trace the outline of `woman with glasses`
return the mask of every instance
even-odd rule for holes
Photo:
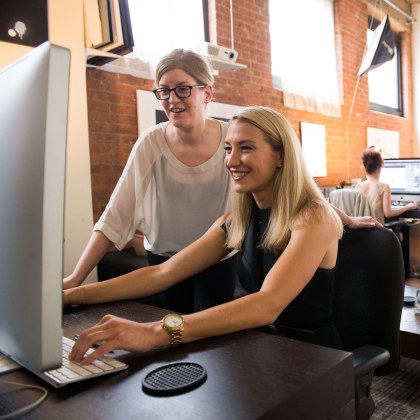
[[[225,163],[235,191],[231,213],[220,217],[202,237],[160,266],[147,267],[111,280],[64,291],[64,304],[92,303],[133,298],[158,291],[177,283],[214,264],[234,250],[240,253],[238,276],[248,294],[225,304],[183,316],[176,314],[167,315],[162,321],[139,323],[107,315],[96,325],[82,332],[71,353],[71,358],[76,361],[82,361],[87,350],[93,343],[102,343],[97,349],[84,359],[83,363],[88,363],[116,348],[132,351],[147,351],[157,347],[173,346],[207,337],[225,334],[245,329],[269,326],[270,331],[293,338],[322,345],[340,348],[341,342],[332,318],[332,306],[334,275],[339,240],[343,230],[341,220],[320,192],[305,164],[298,138],[285,118],[278,112],[269,108],[256,106],[243,109],[233,118],[224,141],[226,153]]]
[[[223,143],[227,129],[227,123],[206,117],[206,105],[212,100],[214,79],[209,63],[199,55],[191,51],[177,49],[162,58],[157,66],[155,96],[161,103],[169,121],[158,124],[142,133],[132,150],[127,163],[104,212],[95,226],[90,240],[73,273],[64,280],[64,288],[71,288],[81,284],[112,245],[121,250],[133,237],[137,230],[144,234],[148,260],[151,265],[162,263],[204,234],[214,220],[230,209],[230,181],[228,172],[224,169],[224,154]],[[235,257],[228,257],[212,268],[194,276],[182,285],[175,286],[160,295],[162,307],[184,313],[189,313],[231,300],[234,294],[235,280]]]

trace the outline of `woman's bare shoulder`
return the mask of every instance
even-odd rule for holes
[[[302,225],[323,224],[329,225],[333,222],[336,223],[337,217],[334,211],[330,205],[326,202],[315,200],[310,203],[297,215],[293,224],[295,227],[304,226]]]

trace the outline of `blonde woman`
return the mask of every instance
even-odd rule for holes
[[[285,118],[278,112],[266,107],[249,107],[237,114],[231,122],[224,142],[226,154],[225,163],[233,183],[234,193],[232,213],[221,217],[196,241],[160,265],[141,269],[117,278],[64,291],[64,304],[86,304],[134,298],[161,291],[215,264],[235,249],[240,251],[239,278],[248,294],[230,302],[188,315],[174,314],[160,322],[139,323],[107,315],[96,325],[82,332],[70,355],[73,360],[88,363],[114,349],[143,352],[153,348],[171,346],[246,329],[269,326],[270,331],[313,343],[340,348],[341,342],[332,319],[332,302],[334,275],[339,240],[342,234],[342,221],[324,198],[306,168],[297,136]],[[85,357],[85,353],[93,343],[102,343],[93,353]]]

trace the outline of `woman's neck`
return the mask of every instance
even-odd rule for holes
[[[175,143],[179,144],[188,145],[196,145],[202,142],[206,135],[209,130],[209,124],[204,118],[203,120],[191,127],[176,127],[171,124],[168,126],[167,133],[169,132],[169,137],[173,144]]]
[[[375,172],[371,174],[367,174],[366,177],[368,181],[372,181],[375,182],[379,181],[380,173],[380,169]]]
[[[222,133],[220,124],[216,120],[206,119],[203,123],[188,129],[175,128],[173,125],[169,124],[166,130],[165,138],[168,146],[177,159],[186,165],[192,167],[197,166],[209,160],[217,151],[219,147]]]

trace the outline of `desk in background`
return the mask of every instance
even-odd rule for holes
[[[114,420],[119,418],[128,419],[205,419],[214,420],[279,419],[355,419],[352,354],[249,330],[237,333],[186,344],[176,348],[141,354],[117,352],[116,356],[130,365],[126,371],[57,389],[52,388],[25,370],[21,370],[1,376],[4,379],[41,385],[48,388],[49,396],[44,402],[25,417],[29,419],[88,419]],[[142,379],[150,371],[162,365],[180,361],[188,361],[201,364],[207,371],[207,380],[199,387],[189,392],[175,396],[162,397],[148,396],[142,389]],[[77,308],[64,316],[64,334],[70,337],[99,320],[103,315],[110,313],[137,321],[149,321],[160,320],[167,311],[135,302],[118,302]],[[0,394],[0,413],[3,407],[21,407],[39,396],[28,391],[17,395]]]

